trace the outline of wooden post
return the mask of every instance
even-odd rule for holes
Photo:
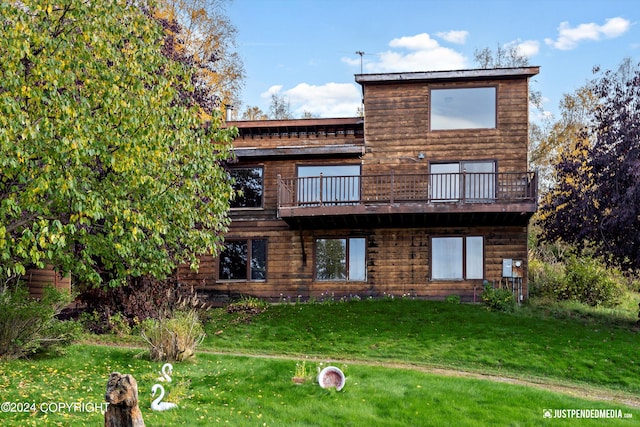
[[[133,376],[128,374],[124,375],[117,372],[112,372],[108,381],[105,395],[105,399],[109,404],[105,413],[105,427],[145,427],[142,415],[138,405],[138,390],[137,383]]]

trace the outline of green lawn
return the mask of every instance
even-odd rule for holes
[[[286,304],[273,306],[248,322],[234,321],[232,316],[219,312],[207,327],[208,335],[203,347],[226,351],[327,357],[339,359],[381,360],[451,368],[524,378],[544,378],[557,381],[599,386],[640,394],[640,338],[632,323],[617,322],[613,325],[601,319],[561,318],[489,312],[480,305],[452,304],[431,301],[387,299],[379,301],[339,302],[328,304]]]
[[[510,425],[515,426],[638,425],[640,380],[637,331],[623,322],[613,326],[603,321],[493,313],[478,306],[407,300],[387,300],[321,304],[279,304],[252,318],[215,309],[207,326],[208,336],[194,361],[174,364],[173,382],[166,385],[166,401],[175,401],[180,408],[166,412],[151,412],[151,387],[156,381],[162,364],[148,360],[148,351],[117,344],[123,340],[113,340],[110,345],[79,344],[69,347],[64,355],[0,362],[0,402],[10,402],[0,414],[1,426],[101,426],[104,418],[100,410],[108,377],[113,370],[134,375],[138,382],[141,409],[147,426],[414,426],[445,426]],[[329,362],[342,369],[348,379],[342,392],[322,389],[312,379],[299,386],[291,381],[298,363],[304,361],[312,373]],[[550,390],[557,384],[585,390],[601,398],[592,399]],[[435,366],[459,371],[462,375],[443,375],[430,372]],[[540,383],[536,388],[509,382],[510,377]],[[617,417],[604,419],[579,419],[575,416],[607,415]],[[482,379],[482,373],[502,376],[504,381]],[[574,417],[548,419],[543,416],[547,410],[553,416]]]

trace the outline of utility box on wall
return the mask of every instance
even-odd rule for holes
[[[502,262],[502,278],[523,278],[523,260],[503,259]]]

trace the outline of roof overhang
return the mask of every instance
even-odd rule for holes
[[[275,157],[281,158],[294,157],[321,157],[325,156],[340,157],[358,157],[364,154],[364,145],[343,144],[343,145],[307,146],[287,146],[272,148],[237,148],[233,151],[239,159]]]
[[[487,69],[478,69],[439,71],[412,72],[390,73],[362,74],[356,74],[355,77],[356,82],[361,84],[372,83],[386,83],[411,82],[461,80],[476,80],[499,79],[528,78],[538,74],[540,66],[531,66],[529,67],[501,68]]]

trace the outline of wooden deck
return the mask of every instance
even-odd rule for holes
[[[525,224],[537,208],[537,176],[535,172],[517,173],[481,173],[401,174],[342,176],[326,176],[285,178],[278,176],[278,217],[290,223],[307,228],[326,227],[349,227],[402,225],[411,227],[425,224],[459,226],[457,225]]]

